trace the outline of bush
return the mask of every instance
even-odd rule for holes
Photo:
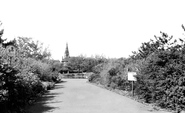
[[[130,84],[127,80],[127,74],[126,70],[127,70],[126,64],[127,64],[125,60],[127,59],[108,59],[110,60],[106,63],[100,64],[94,67],[94,69],[93,69],[95,74],[94,74],[89,77],[89,81],[91,82],[100,83],[103,85],[113,88],[115,88],[125,90],[129,90],[130,86]]]
[[[154,102],[158,104],[159,106],[164,107],[170,108],[174,110],[179,109],[184,109],[185,107],[185,97],[184,99],[185,93],[185,72],[184,74],[185,64],[184,65],[185,60],[183,56],[182,58],[182,52],[174,51],[173,52],[174,48],[170,47],[172,48],[169,50],[162,51],[156,52],[148,57],[146,60],[145,66],[141,71],[141,75],[137,75],[138,83],[138,88],[137,93],[148,102]]]
[[[43,86],[45,90],[49,90],[54,88],[55,84],[52,82],[42,82],[42,86]]]
[[[91,74],[88,78],[88,80],[89,82],[98,83],[100,78],[99,74]]]
[[[184,40],[180,39],[180,43],[176,40],[172,40],[172,36],[170,37],[165,33],[161,32],[162,37],[155,36],[156,41],[150,40],[149,42],[143,43],[138,52],[135,52],[134,55],[129,58],[124,60],[119,60],[111,59],[106,63],[99,65],[94,68],[95,75],[90,76],[89,81],[101,83],[103,85],[113,88],[118,88],[124,90],[131,91],[131,83],[127,79],[127,71],[133,71],[137,72],[137,77],[136,75],[137,80],[135,83],[135,92],[137,95],[137,97],[144,99],[148,103],[154,103],[159,106],[163,108],[167,108],[178,111],[185,109],[185,51],[185,47]],[[183,26],[184,32],[185,30]]]
[[[157,41],[151,40],[147,43],[143,43],[138,52],[133,56],[124,62],[123,63],[118,60],[109,60],[109,62],[105,64],[97,71],[100,77],[99,81],[104,85],[113,88],[118,88],[124,90],[131,91],[131,83],[128,81],[126,76],[128,71],[133,71],[137,72],[137,80],[135,86],[135,92],[139,97],[143,99],[148,103],[154,103],[159,106],[165,108],[169,108],[175,110],[179,110],[185,109],[185,71],[184,73],[185,67],[185,47],[184,42],[181,38],[181,44],[178,44],[176,40],[172,42],[172,37],[170,37],[166,34],[161,32],[162,37],[155,37]],[[97,76],[93,76],[94,79]]]
[[[2,35],[4,30],[0,30],[0,107],[0,112],[3,113],[20,113],[24,112],[23,107],[24,109],[24,106],[31,103],[35,101],[37,97],[41,96],[46,90],[47,89],[50,89],[54,87],[54,83],[52,81],[56,80],[59,63],[55,65],[55,66],[45,62],[43,61],[48,59],[50,55],[50,54],[46,49],[43,51],[41,50],[41,46],[38,45],[38,42],[35,42],[28,38],[19,38],[21,39],[16,41],[22,42],[17,44],[15,40],[8,42],[4,42],[7,41],[1,38]],[[42,85],[42,81],[50,81],[52,82],[48,82],[47,88],[45,88],[43,84]],[[54,67],[57,68],[53,70]]]
[[[32,70],[31,70],[33,73],[37,74],[40,79],[40,80],[45,81],[52,81],[52,75],[51,77],[52,72],[51,74],[51,68],[49,64],[41,62],[42,61],[33,60],[35,61],[31,63],[31,66]]]
[[[24,106],[28,104],[33,102],[36,98],[45,92],[45,90],[38,75],[42,73],[33,73],[30,63],[31,62],[36,60],[32,59],[27,59],[23,57],[19,56],[21,55],[15,52],[9,51],[9,47],[6,48],[1,45],[0,48],[0,96],[0,105],[4,107],[1,107],[0,111],[4,113],[10,113],[14,112],[15,113],[19,113],[23,112],[23,110]],[[45,70],[44,70],[42,74],[43,74]]]
[[[38,94],[42,94],[44,90],[44,86],[43,88],[42,85],[38,77],[37,76],[30,73],[16,73],[19,72],[10,67],[3,67],[6,68],[1,70],[2,77],[1,75],[2,80],[3,78],[3,83],[0,90],[4,92],[1,99],[0,103],[4,105],[2,106],[5,106],[2,111],[9,112],[13,112],[11,111],[18,112],[22,112],[24,106],[28,104],[37,97],[40,95]],[[2,72],[4,69],[5,71],[5,73],[2,73]],[[7,68],[8,70],[5,70]]]

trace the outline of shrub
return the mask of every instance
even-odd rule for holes
[[[8,42],[5,43],[6,39],[4,41],[1,37],[3,33],[4,30],[0,30],[0,107],[1,105],[0,110],[2,113],[19,113],[24,112],[23,107],[24,109],[24,106],[31,103],[35,101],[36,98],[40,96],[46,91],[44,86],[43,85],[41,80],[46,81],[52,81],[57,75],[57,71],[52,71],[51,65],[45,62],[40,61],[42,60],[46,60],[50,55],[50,53],[45,50],[46,51],[40,51],[38,44],[28,39],[21,38],[22,42],[22,48],[19,42],[17,44],[15,40]],[[54,87],[54,83],[53,82],[49,82],[47,89]]]
[[[17,53],[9,51],[9,49],[2,46],[0,46],[0,96],[0,105],[2,105],[1,109],[0,110],[3,112],[10,112],[19,113],[23,112],[23,109],[25,105],[30,103],[35,100],[35,98],[42,94],[45,91],[37,74],[31,72],[30,63],[26,62],[26,59],[23,58]]]
[[[44,89],[42,86],[40,81],[38,77],[37,76],[30,73],[18,73],[19,71],[11,67],[7,67],[7,65],[4,65],[1,69],[1,74],[2,84],[0,88],[1,88],[0,90],[3,91],[3,94],[0,102],[4,107],[5,112],[13,112],[11,111],[18,112],[22,112],[23,109],[22,108],[32,100],[38,96],[39,96],[39,94],[43,93]]]
[[[126,59],[108,59],[110,60],[106,63],[100,64],[94,67],[94,69],[93,69],[95,74],[94,74],[89,77],[89,81],[91,82],[100,83],[103,85],[113,88],[115,88],[125,90],[129,90],[130,88],[130,84],[127,80],[127,74],[126,70],[127,70],[126,64]]]
[[[162,107],[169,108],[175,110],[180,109],[184,109],[185,107],[185,97],[184,99],[185,93],[185,75],[184,71],[185,67],[184,61],[185,63],[185,57],[183,57],[184,55],[182,51],[183,49],[178,51],[178,50],[175,45],[175,47],[171,47],[167,50],[156,51],[156,52],[152,54],[146,59],[145,66],[141,69],[141,73],[137,77],[137,93],[148,102],[154,102],[158,105]]]
[[[42,86],[43,86],[45,90],[49,90],[54,88],[55,84],[52,82],[42,82]]]
[[[88,77],[88,81],[91,82],[98,83],[100,78],[99,74],[92,74]]]
[[[51,77],[52,72],[51,74],[51,68],[49,64],[41,62],[41,61],[34,60],[31,64],[31,71],[36,74],[37,74],[40,79],[40,80],[45,81],[52,81],[52,75]]]

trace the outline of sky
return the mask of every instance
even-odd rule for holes
[[[35,40],[43,42],[45,47],[49,47],[53,59],[61,60],[64,55],[65,47],[67,42],[69,48],[70,56],[74,56],[83,55],[88,57],[91,56],[100,55],[109,58],[114,58],[127,57],[132,54],[132,51],[137,51],[143,41],[144,42],[151,40],[149,39],[154,39],[154,35],[160,36],[160,30],[178,38],[185,38],[185,33],[180,26],[185,23],[185,13],[184,0],[0,0],[0,20],[3,24],[4,33],[3,38],[10,40],[19,36],[24,37],[31,37]]]

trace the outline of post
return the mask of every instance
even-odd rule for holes
[[[134,81],[132,81],[132,94],[134,97]]]
[[[132,94],[134,97],[134,81],[136,81],[135,74],[136,76],[136,72],[128,72],[128,81],[131,81],[132,83]]]

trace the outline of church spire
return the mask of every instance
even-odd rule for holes
[[[65,58],[69,58],[69,54],[68,43],[66,43],[66,47],[65,54]]]

